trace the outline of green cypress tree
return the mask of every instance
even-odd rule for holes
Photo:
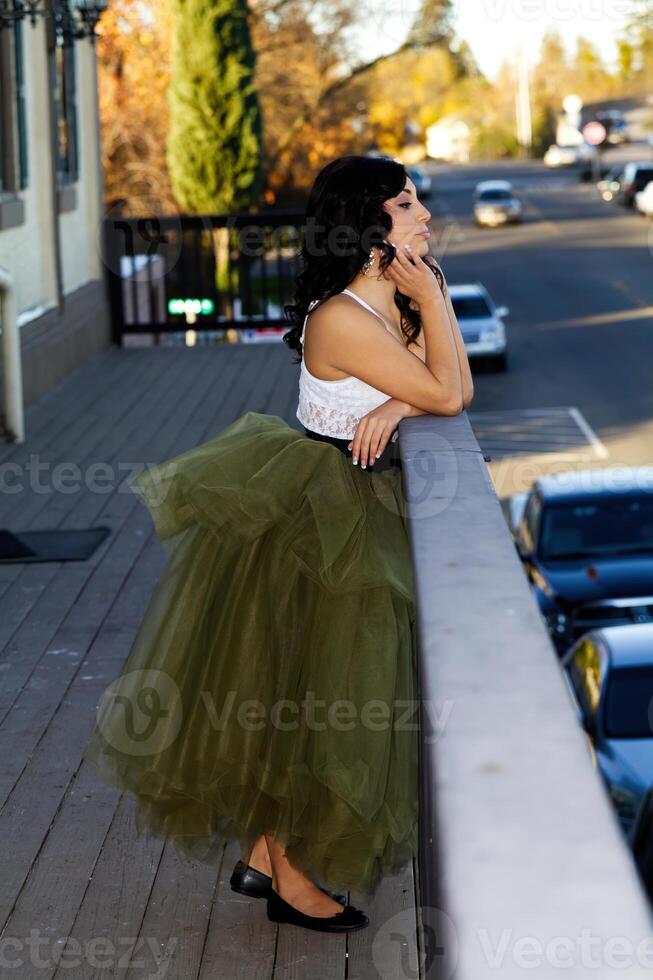
[[[170,122],[166,153],[172,189],[180,208],[189,213],[220,213],[246,210],[258,203],[262,178],[262,126],[260,105],[254,82],[255,56],[250,37],[247,0],[176,0],[171,82],[168,91]]]

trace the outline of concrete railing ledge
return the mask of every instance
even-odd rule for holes
[[[420,893],[423,910],[425,975],[431,980],[505,980],[587,978],[638,980],[653,977],[653,917],[632,858],[600,776],[593,763],[586,736],[577,721],[559,662],[547,635],[466,413],[453,417],[422,416],[400,422],[400,444],[417,594],[421,719]]]

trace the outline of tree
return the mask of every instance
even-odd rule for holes
[[[175,0],[175,19],[171,84],[168,93],[170,117],[167,151],[167,163],[175,196],[180,206],[188,212],[228,212],[245,209],[258,202],[262,175],[261,166],[262,125],[259,101],[254,82],[255,56],[251,43],[246,0]]]
[[[330,156],[337,152],[352,152],[351,145],[361,141],[347,122],[341,124],[343,106],[349,109],[350,116],[360,116],[362,109],[354,110],[365,89],[365,80],[376,67],[409,51],[449,43],[449,27],[431,19],[427,34],[409,35],[392,52],[361,61],[358,48],[350,49],[345,29],[355,21],[350,0],[320,0],[310,3],[305,0],[253,0],[257,52],[265,49],[265,36],[274,35],[276,47],[274,65],[264,58],[261,74],[275,79],[275,87],[259,83],[261,93],[267,92],[268,104],[273,102],[284,119],[283,129],[266,154],[266,165],[273,194],[293,181],[298,149],[310,143],[312,137],[324,146],[323,131],[324,119],[335,138],[326,140]],[[356,20],[363,22],[367,12],[364,2],[356,6]],[[372,0],[373,14],[378,17],[379,0]],[[311,79],[308,85],[299,84],[296,77]],[[279,65],[279,50],[284,50],[284,63]],[[433,3],[433,17],[438,5]],[[289,72],[289,65],[299,73]],[[443,10],[450,4],[440,3]]]
[[[625,31],[625,42],[629,44],[632,52],[632,60],[629,67],[632,71],[631,77],[634,84],[643,90],[653,85],[653,0],[633,0],[633,9]]]
[[[440,45],[445,40],[452,43],[454,37],[453,24],[453,7],[452,0],[422,0],[421,6],[414,20],[408,35],[408,40],[411,45],[420,48],[427,48],[433,45]]]
[[[626,38],[619,38],[617,41],[619,74],[619,78],[623,86],[629,86],[634,77],[635,61],[636,56],[634,45]]]
[[[533,71],[532,80],[532,95],[534,99],[559,107],[561,98],[564,96],[569,69],[568,59],[562,39],[558,31],[551,29],[545,33],[541,43],[538,63]]]
[[[97,47],[102,159],[105,182],[105,205],[108,212],[131,215],[171,213],[176,208],[167,170],[165,152],[168,118],[165,96],[169,82],[170,43],[172,20],[169,0],[150,0],[149,4],[134,4],[129,0],[113,0],[99,22]]]
[[[570,68],[568,86],[569,90],[577,94],[586,102],[595,101],[599,99],[613,97],[616,93],[616,80],[610,73],[603,62],[600,54],[594,44],[582,36],[578,36],[574,60]]]

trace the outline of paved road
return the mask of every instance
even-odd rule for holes
[[[494,456],[490,468],[499,496],[530,485],[534,475],[524,463],[535,461],[540,468],[653,464],[653,227],[636,213],[602,202],[592,184],[580,184],[570,172],[549,171],[537,162],[464,167],[433,167],[434,193],[427,203],[432,211],[436,233],[431,245],[451,283],[480,280],[499,304],[511,308],[507,324],[511,368],[504,374],[476,373],[476,394],[469,413],[481,442]],[[477,180],[500,176],[515,182],[525,206],[525,221],[519,226],[478,230],[471,219],[471,193]]]

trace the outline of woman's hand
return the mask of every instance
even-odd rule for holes
[[[395,245],[395,256],[387,268],[387,272],[398,288],[403,294],[412,298],[420,306],[424,305],[442,298],[442,290],[432,270],[414,250],[408,245],[401,247]]]
[[[447,292],[447,287],[446,278],[443,270],[439,262],[431,255],[429,255],[430,260],[434,265],[437,270],[442,278],[442,284],[438,283],[443,294],[446,298]]]
[[[402,418],[406,417],[410,406],[394,398],[390,398],[384,403],[361,418],[356,428],[356,432],[348,448],[352,450],[352,460],[355,465],[360,458],[360,466],[365,468],[368,462],[373,463],[384,451],[392,435]]]

